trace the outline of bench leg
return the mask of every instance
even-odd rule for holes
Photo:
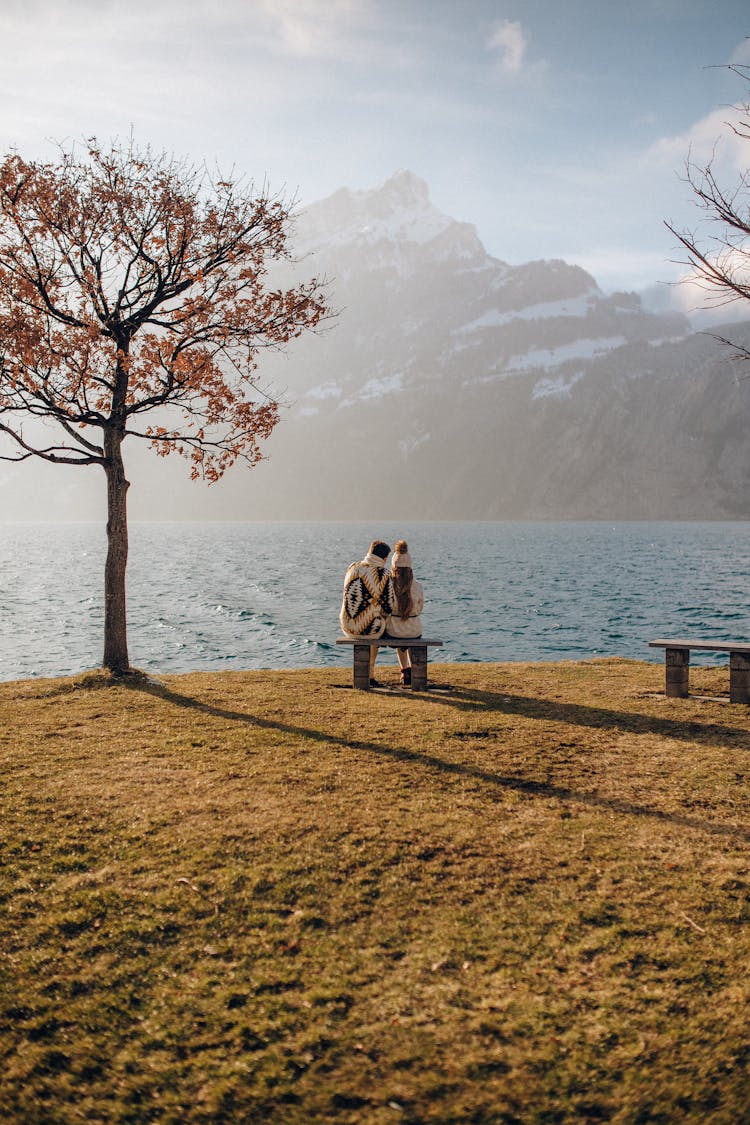
[[[364,690],[369,690],[370,684],[370,677],[369,673],[370,663],[370,645],[355,645],[353,647],[353,685],[355,689]]]
[[[730,702],[737,703],[750,704],[750,656],[745,654],[731,652],[730,657]]]
[[[687,697],[689,693],[689,666],[690,650],[685,648],[666,648],[665,653],[665,677],[666,681],[665,688],[666,696],[681,698]]]
[[[427,689],[427,649],[424,647],[409,649],[411,665],[411,686],[413,690],[424,691]]]

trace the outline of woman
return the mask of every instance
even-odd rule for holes
[[[424,602],[422,586],[413,576],[412,562],[406,541],[402,539],[396,543],[391,565],[392,584],[395,601],[393,611],[386,621],[386,635],[397,638],[419,638],[422,634],[422,625],[420,616]],[[402,686],[411,686],[411,664],[408,649],[399,647],[397,654],[401,670],[400,677]]]

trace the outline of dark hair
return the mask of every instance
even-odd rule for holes
[[[393,567],[391,572],[396,601],[397,615],[402,618],[410,617],[413,609],[412,591],[413,571],[411,567]]]
[[[391,548],[385,542],[376,540],[372,542],[369,552],[384,560],[387,558],[390,553]]]

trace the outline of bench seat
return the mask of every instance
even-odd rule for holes
[[[405,649],[409,651],[412,668],[411,686],[413,690],[427,690],[427,651],[428,647],[443,646],[443,640],[420,638],[399,638],[382,636],[377,638],[359,637],[341,637],[336,640],[337,645],[348,645],[353,647],[353,685],[355,689],[370,690],[369,666],[370,652],[372,648],[388,647],[399,649]]]
[[[730,685],[730,702],[750,704],[750,642],[720,642],[682,638],[670,639],[657,639],[649,642],[649,647],[665,649],[665,692],[668,697],[683,698],[689,696],[689,678],[690,650],[702,651],[725,652],[729,654]]]

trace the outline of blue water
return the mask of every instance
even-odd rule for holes
[[[561,523],[503,522],[391,525],[380,523],[132,523],[128,575],[130,662],[148,672],[348,665],[351,652],[335,647],[343,573],[349,563],[363,556],[372,538],[409,539],[416,574],[425,587],[425,635],[449,639],[438,659],[450,661],[551,660],[613,655],[662,661],[663,655],[647,648],[649,638],[691,634],[709,638],[750,640],[750,615],[747,607],[750,523]],[[68,674],[101,665],[105,528],[92,524],[0,524],[0,680]]]

